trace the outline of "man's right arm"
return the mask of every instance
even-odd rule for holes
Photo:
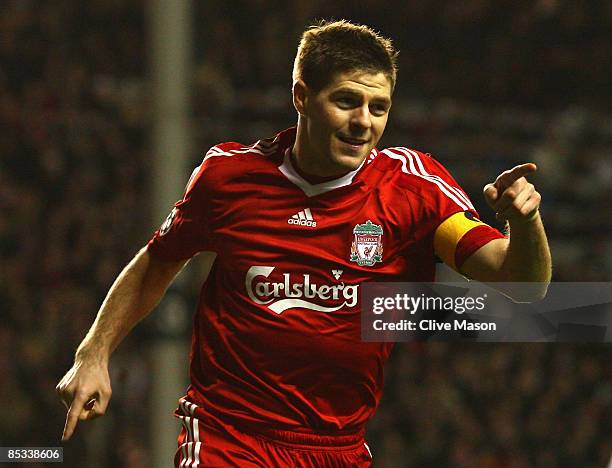
[[[67,440],[72,436],[78,420],[88,420],[105,413],[111,394],[110,378],[108,372],[108,364],[111,354],[131,329],[157,305],[174,278],[187,262],[187,260],[170,262],[157,259],[144,246],[119,275],[110,289],[102,305],[92,326],[76,351],[74,364],[58,384],[56,389],[68,409],[62,440]]]

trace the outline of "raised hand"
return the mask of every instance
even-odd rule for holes
[[[537,170],[537,166],[533,163],[525,163],[517,166],[500,174],[493,183],[487,184],[484,188],[484,195],[487,202],[496,213],[496,218],[501,221],[507,220],[509,221],[518,220],[529,221],[533,219],[537,216],[541,200],[541,196],[536,190],[533,184],[529,183],[525,177],[528,174]]]

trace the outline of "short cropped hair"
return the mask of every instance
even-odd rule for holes
[[[318,24],[310,26],[302,35],[294,63],[293,74],[293,82],[302,79],[306,85],[318,92],[328,84],[336,74],[354,71],[362,71],[375,74],[381,72],[390,80],[392,92],[395,86],[397,71],[397,59],[398,53],[394,47],[391,40],[382,36],[371,28],[344,20],[334,21],[321,20]]]

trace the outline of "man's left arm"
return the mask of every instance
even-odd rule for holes
[[[551,255],[539,211],[541,196],[530,182],[524,177],[538,168],[534,163],[526,163],[515,167],[497,177],[494,183],[485,186],[484,195],[487,202],[495,211],[497,219],[507,221],[510,228],[510,239],[497,239],[490,241],[467,258],[460,269],[462,273],[471,278],[483,282],[532,283],[531,287],[519,286],[502,291],[517,301],[528,302],[544,298],[551,279]]]

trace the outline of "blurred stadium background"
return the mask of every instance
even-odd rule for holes
[[[610,281],[612,269],[611,225],[612,131],[610,80],[612,76],[612,2],[591,0],[488,1],[484,0],[375,1],[185,0],[2,0],[0,14],[0,446],[57,446],[66,414],[54,391],[115,276],[159,225],[205,150],[221,140],[251,142],[295,123],[290,94],[292,60],[301,30],[315,18],[345,18],[371,25],[394,39],[401,52],[399,82],[384,145],[400,144],[434,153],[467,189],[485,219],[495,223],[480,197],[481,187],[502,170],[524,161],[535,161],[541,169],[533,178],[544,196],[542,210],[552,246],[556,281]],[[605,344],[432,344],[398,346],[388,368],[384,403],[368,429],[377,467],[605,467],[612,451],[612,347]],[[175,446],[176,427],[170,412],[186,382],[171,375],[183,375],[187,367],[186,337],[202,274],[195,261],[161,309],[134,331],[115,353],[111,366],[114,394],[108,415],[94,423],[82,424],[65,449],[65,467],[131,467],[170,466],[171,459],[157,459],[165,446]],[[160,403],[160,388],[170,392],[171,403]]]

